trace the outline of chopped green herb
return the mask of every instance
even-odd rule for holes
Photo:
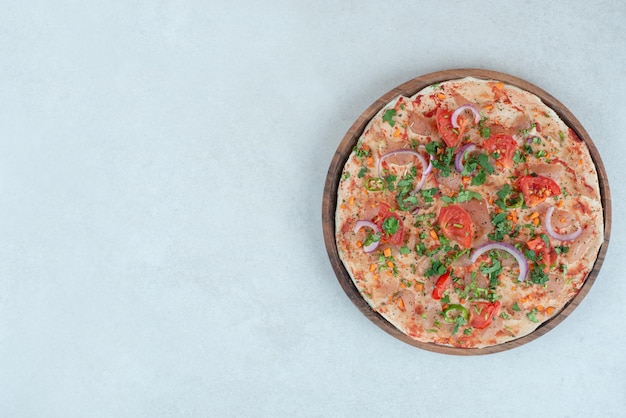
[[[565,254],[569,252],[569,247],[567,246],[555,246],[554,249],[557,255],[558,254]]]
[[[353,149],[353,153],[354,151],[356,156],[357,157],[362,159],[370,156],[371,154],[369,150],[365,150],[362,145],[362,139],[359,139],[359,140]]]
[[[527,313],[527,316],[530,321],[537,324],[538,320],[536,317],[537,309],[535,308],[533,308],[531,312]]]
[[[534,269],[531,270],[530,275],[531,280],[534,284],[538,284],[542,285],[548,282],[549,278],[548,274],[546,274],[543,270],[542,264],[537,264]]]
[[[430,189],[424,189],[420,190],[420,194],[424,200],[425,202],[429,203],[434,201],[433,196],[438,192],[438,188],[432,188]]]
[[[432,163],[433,167],[439,170],[439,174],[443,177],[448,177],[452,173],[452,169],[454,165],[454,159],[456,147],[450,147],[445,149],[445,151],[438,155],[436,154],[430,154],[437,158],[432,158]],[[428,144],[427,147],[427,151],[430,153],[428,150]]]
[[[485,171],[481,170],[479,170],[477,174],[472,179],[470,184],[473,186],[479,186],[485,183],[486,181],[486,175]]]
[[[425,273],[425,277],[428,277],[445,274],[446,268],[439,260],[433,259],[431,261],[431,266],[427,269]]]
[[[427,151],[430,155],[435,156],[436,156],[437,152],[437,149],[441,147],[441,144],[440,144],[436,142],[430,142],[425,145],[426,152]]]
[[[471,199],[482,200],[482,196],[478,193],[473,191],[467,190],[461,190],[456,197],[456,202],[465,202],[471,200]]]
[[[526,162],[526,157],[519,149],[515,151],[513,158],[513,162],[516,164],[518,164]]]
[[[462,316],[460,315],[455,318],[455,326],[453,327],[452,334],[453,335],[457,333],[459,329],[459,327],[463,326],[468,321]]]
[[[382,228],[387,234],[392,235],[396,233],[398,229],[399,225],[399,221],[396,217],[390,216],[383,221]]]
[[[363,246],[366,247],[372,243],[380,241],[381,235],[380,233],[369,233],[363,243]]]
[[[480,129],[480,133],[482,137],[486,139],[490,138],[491,134],[490,128],[486,126],[484,126]]]
[[[383,118],[383,122],[387,122],[390,126],[394,127],[396,122],[393,119],[397,112],[395,109],[389,109],[384,113]]]
[[[397,176],[391,174],[387,176],[384,179],[387,185],[388,190],[393,191],[395,188],[395,181],[397,180]]]

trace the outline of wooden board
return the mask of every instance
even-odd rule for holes
[[[366,317],[389,334],[402,341],[419,348],[439,353],[459,355],[479,355],[500,352],[523,345],[543,335],[560,323],[578,306],[589,291],[595,280],[603,263],[609,243],[611,224],[611,197],[606,172],[598,151],[586,130],[570,111],[554,97],[538,87],[522,79],[506,74],[494,71],[478,69],[451,69],[432,73],[417,77],[391,90],[368,107],[357,119],[342,139],[331,162],[326,179],[322,207],[323,234],[330,261],[339,282],[348,297]],[[379,314],[373,310],[360,294],[339,257],[335,237],[335,216],[338,186],[343,168],[351,152],[369,121],[390,101],[400,95],[410,97],[429,85],[445,81],[469,77],[501,81],[530,92],[541,98],[544,103],[555,111],[561,118],[587,145],[597,170],[601,195],[601,202],[604,209],[604,240],[593,268],[579,292],[565,307],[560,313],[540,326],[532,333],[507,343],[484,348],[470,349],[451,347],[417,341],[409,337],[400,331]]]

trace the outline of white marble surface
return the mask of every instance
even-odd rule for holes
[[[0,417],[236,417],[477,416],[618,417],[626,411],[626,290],[624,160],[626,149],[626,3],[619,1],[407,1],[391,2],[353,1],[59,1],[1,2],[0,8]],[[324,181],[334,151],[355,118],[384,92],[414,77],[444,68],[485,68],[509,73],[542,87],[569,107],[590,133],[602,155],[612,187],[613,217],[611,244],[598,280],[578,309],[553,331],[526,346],[494,355],[466,358],[425,352],[393,339],[367,320],[344,295],[329,264],[322,237],[321,204]]]

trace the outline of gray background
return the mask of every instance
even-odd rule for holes
[[[624,153],[626,149],[626,3],[619,1],[300,1],[62,1],[0,2],[0,415],[8,417],[315,416],[477,416],[616,417],[626,411],[626,289],[624,247]],[[565,104],[588,130],[601,154],[612,186],[613,218],[611,246],[594,287],[572,315],[548,334],[520,348],[498,354],[469,358],[441,355],[413,348],[387,335],[363,316],[343,293],[330,266],[322,238],[321,203],[327,169],[338,144],[357,116],[388,90],[417,76],[445,68],[484,68],[508,73],[540,86]]]

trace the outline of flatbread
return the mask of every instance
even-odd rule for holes
[[[367,125],[345,165],[338,188],[335,226],[338,254],[357,289],[371,307],[404,334],[417,341],[461,348],[484,348],[524,337],[558,314],[579,291],[593,267],[604,237],[604,223],[597,172],[587,146],[559,117],[534,94],[501,82],[468,77],[429,86],[411,97],[398,96],[379,111]]]

